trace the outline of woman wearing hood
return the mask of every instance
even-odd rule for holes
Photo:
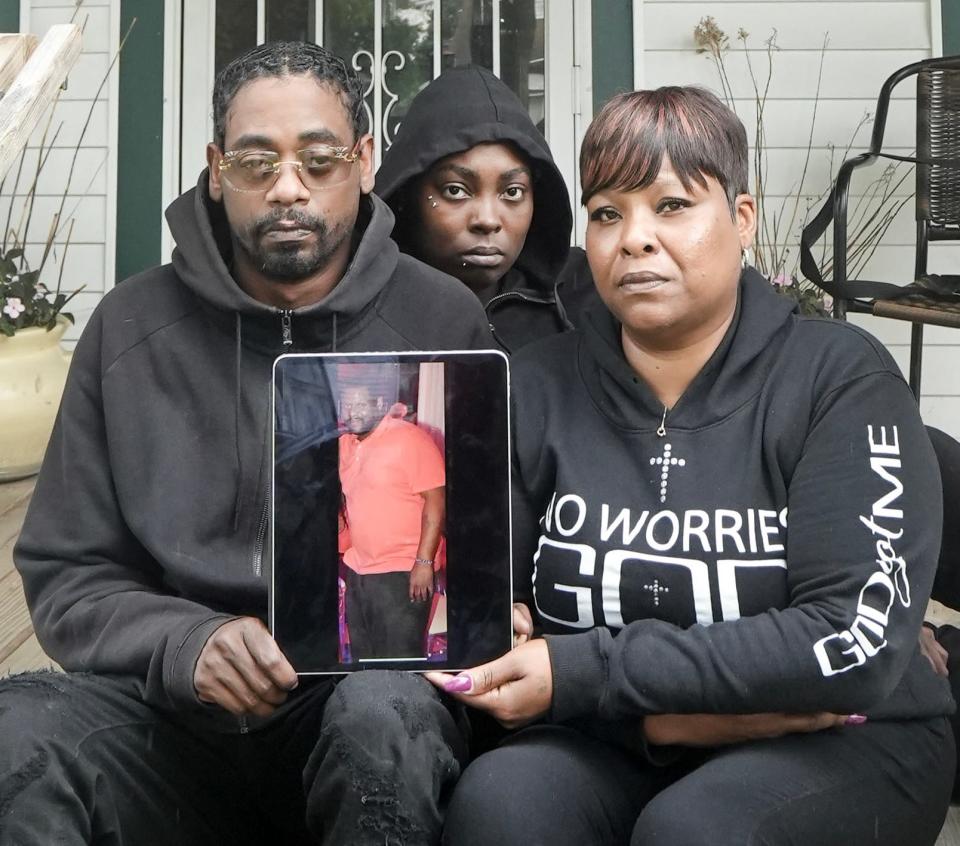
[[[508,353],[534,340],[562,331],[569,325],[556,293],[557,281],[568,258],[572,217],[567,189],[544,138],[517,97],[490,71],[473,66],[448,69],[418,94],[403,121],[398,138],[385,155],[376,177],[375,192],[390,205],[397,219],[393,235],[402,250],[455,277],[468,286],[484,304],[494,337]]]

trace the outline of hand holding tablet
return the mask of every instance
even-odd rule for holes
[[[339,673],[374,667],[417,670],[456,670],[490,661],[510,650],[514,613],[511,601],[508,365],[499,352],[442,352],[438,353],[342,353],[281,356],[274,365],[271,626],[274,637],[298,674]]]
[[[505,727],[512,729],[519,728],[538,719],[548,712],[552,699],[553,684],[551,664],[545,639],[536,639],[520,645],[507,654],[493,661],[455,675],[432,672],[426,674],[426,678],[437,687],[470,706],[487,712]]]

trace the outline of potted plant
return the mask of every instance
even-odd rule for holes
[[[39,279],[40,269],[29,269],[25,262],[22,246],[15,246],[0,252],[0,433],[0,481],[7,481],[35,474],[39,468],[53,425],[67,373],[69,354],[61,349],[59,341],[73,317],[63,309],[81,288],[67,295],[58,288],[52,292]]]
[[[82,285],[67,293],[62,291],[63,270],[73,228],[73,217],[64,209],[71,191],[78,155],[97,103],[137,19],[133,18],[94,95],[75,145],[66,180],[36,267],[30,265],[26,249],[40,175],[62,127],[62,123],[51,133],[59,92],[50,106],[29,187],[19,192],[27,151],[22,153],[12,186],[5,224],[0,235],[0,483],[32,475],[38,472],[59,406],[69,364],[69,353],[60,347],[60,340],[74,317],[63,309],[83,289]],[[58,278],[54,287],[42,280],[55,245],[61,241]],[[25,198],[16,226],[11,225],[17,194]],[[83,0],[78,0],[72,21],[74,23]]]
[[[68,369],[69,355],[58,344],[73,317],[63,309],[82,287],[69,294],[61,293],[63,268],[73,223],[70,218],[60,258],[60,272],[54,290],[40,280],[58,237],[75,164],[86,126],[75,146],[73,161],[60,201],[59,210],[54,214],[37,267],[31,267],[26,250],[40,175],[62,126],[50,133],[59,93],[51,103],[37,154],[37,162],[28,186],[21,192],[20,188],[27,152],[22,152],[12,185],[5,223],[0,238],[0,434],[0,483],[36,474],[39,469],[57,412]],[[17,223],[12,223],[18,194],[24,198]]]

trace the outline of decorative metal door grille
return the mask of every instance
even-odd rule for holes
[[[233,0],[229,3],[220,0],[216,7],[214,60],[216,69],[255,44],[270,40],[314,40],[347,59],[365,84],[364,104],[369,126],[375,140],[377,160],[391,144],[414,95],[447,67],[474,64],[489,68],[511,88],[527,106],[535,123],[544,129],[547,107],[545,85],[545,0]]]

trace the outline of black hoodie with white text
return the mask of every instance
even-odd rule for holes
[[[742,275],[737,313],[722,343],[673,408],[667,411],[624,359],[618,322],[601,304],[586,311],[581,329],[529,346],[512,362],[515,436],[514,548],[516,599],[528,602],[547,637],[554,680],[552,719],[577,722],[642,749],[641,715],[656,713],[834,712],[867,714],[871,719],[921,718],[953,712],[949,688],[918,650],[918,635],[937,564],[942,517],[938,466],[912,395],[888,353],[875,339],[844,321],[802,318],[752,269]]]

